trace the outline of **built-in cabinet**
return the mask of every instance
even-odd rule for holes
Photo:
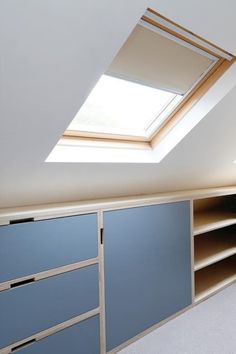
[[[229,192],[222,189],[209,192],[181,192],[166,195],[124,199],[74,205],[45,207],[0,211],[0,274],[0,354],[43,354],[61,353],[96,354],[115,353],[132,340],[141,336],[148,330],[157,326],[234,281],[236,277],[236,189]]]

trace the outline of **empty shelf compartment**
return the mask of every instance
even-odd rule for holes
[[[236,195],[230,195],[226,196],[216,197],[197,200],[194,201],[194,235],[196,235],[207,232],[217,229],[236,224]]]
[[[199,301],[212,294],[220,289],[236,280],[236,255],[235,255],[195,272],[195,301]]]
[[[236,226],[232,226],[228,227],[222,229],[199,235],[194,238],[194,259],[195,257],[194,266],[195,271],[224,259],[235,254],[236,254]]]

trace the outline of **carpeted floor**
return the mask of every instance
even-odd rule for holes
[[[193,308],[182,315],[176,318],[122,350],[118,354],[236,354],[236,284],[234,284]]]

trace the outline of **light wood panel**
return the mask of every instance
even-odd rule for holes
[[[236,229],[232,230],[228,230],[222,229],[223,230],[213,232],[195,237],[194,243],[195,249],[195,258],[194,267],[195,271],[212,264],[230,256],[236,254]]]
[[[99,298],[100,318],[99,316],[100,324],[100,348],[101,354],[105,354],[106,352],[106,334],[105,313],[105,296],[104,281],[105,283],[104,276],[104,247],[102,238],[103,236],[103,212],[99,210],[98,215],[98,247],[99,269]]]
[[[196,235],[210,231],[217,229],[219,229],[236,223],[236,213],[232,212],[222,211],[205,211],[207,212],[203,212],[195,213],[194,218],[194,235]]]
[[[0,209],[0,225],[9,224],[10,220],[29,218],[33,218],[36,220],[57,217],[75,215],[96,212],[101,209],[106,210],[117,209],[138,206],[172,202],[179,201],[197,199],[236,194],[236,186],[229,186],[227,187],[189,190],[155,194],[134,196],[130,197],[116,198],[103,199],[84,201],[38,205],[24,207],[10,208],[4,208]]]
[[[195,273],[195,301],[199,301],[210,295],[227,285],[228,285],[236,280],[236,256],[234,256],[215,264],[200,270]]]

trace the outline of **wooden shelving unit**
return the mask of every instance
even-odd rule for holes
[[[234,194],[229,196],[214,197],[205,199],[197,200],[193,202],[194,218],[194,263],[195,285],[195,301],[200,301],[236,280],[236,199]]]

